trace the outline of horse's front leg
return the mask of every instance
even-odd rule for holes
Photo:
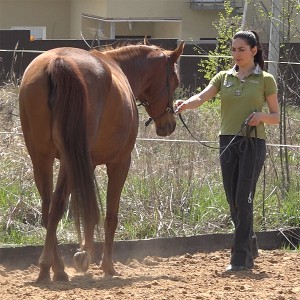
[[[107,202],[106,215],[104,224],[105,234],[105,240],[101,267],[105,274],[110,275],[118,275],[118,274],[113,265],[112,255],[113,247],[113,243],[114,237],[118,222],[118,217],[119,205],[121,194],[128,172],[130,164],[130,157],[125,161],[115,163],[111,163],[107,164],[108,185],[107,188]]]
[[[44,282],[50,280],[50,268],[52,267],[54,274],[53,280],[58,281],[68,281],[68,276],[64,270],[64,264],[58,252],[58,246],[56,232],[58,223],[61,219],[64,211],[66,200],[70,193],[68,189],[66,173],[63,167],[61,165],[58,177],[56,189],[53,195],[51,202],[48,219],[46,238],[44,248],[39,260],[40,272],[36,282]]]

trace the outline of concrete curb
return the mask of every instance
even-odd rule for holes
[[[139,260],[147,256],[155,256],[166,257],[186,254],[184,253],[211,252],[226,249],[230,249],[233,236],[232,234],[209,234],[186,237],[162,238],[156,238],[144,240],[114,241],[114,261],[126,262],[129,258],[133,258]],[[26,268],[31,265],[36,265],[42,252],[43,246],[23,246],[25,247],[0,248],[0,264],[10,268]],[[300,228],[292,228],[290,229],[271,231],[257,232],[257,237],[260,249],[267,250],[279,249],[285,246],[290,245],[299,246]],[[67,244],[58,246],[66,264],[71,264],[74,253],[77,251],[78,244]],[[96,254],[95,261],[100,261],[100,254],[102,250],[103,243],[95,243]]]

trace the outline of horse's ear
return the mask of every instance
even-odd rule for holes
[[[144,39],[144,45],[150,46],[150,44],[147,38],[147,36],[145,36]]]
[[[170,60],[171,59],[173,63],[176,63],[180,56],[183,52],[184,46],[184,42],[183,40],[180,44],[173,52],[170,56]]]

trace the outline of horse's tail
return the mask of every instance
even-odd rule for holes
[[[87,134],[87,91],[83,76],[75,63],[63,57],[57,57],[51,61],[48,67],[48,71],[50,80],[50,87],[49,104],[52,110],[52,121],[57,127],[60,138],[61,148],[60,159],[64,161],[67,173],[67,182],[74,197],[72,197],[74,208],[80,216],[83,223],[85,237],[87,242],[91,242],[93,235],[95,226],[99,221],[100,216],[95,187],[94,167],[93,167],[88,145]]]

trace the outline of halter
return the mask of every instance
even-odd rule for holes
[[[155,117],[151,117],[145,122],[145,126],[147,126],[154,120],[156,120],[160,118],[166,113],[171,113],[175,114],[173,106],[173,101],[170,96],[170,91],[169,76],[169,72],[170,66],[167,58],[165,54],[165,53],[162,52],[162,53],[165,58],[166,63],[167,75],[166,85],[163,89],[161,93],[162,95],[167,89],[168,97],[168,101],[166,110],[160,114],[161,115]],[[136,105],[139,106],[141,105],[145,107],[150,107],[152,106],[159,101],[160,101],[160,97],[158,97],[158,99],[150,104],[149,102],[145,101],[140,101],[140,104]]]

